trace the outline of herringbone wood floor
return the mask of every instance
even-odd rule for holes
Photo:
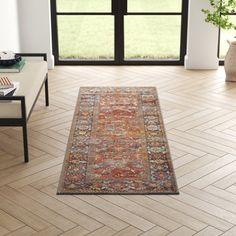
[[[0,235],[63,235],[134,236],[138,235],[149,236],[169,235],[174,236],[182,236],[195,235],[199,236],[236,235],[236,83],[224,83],[223,67],[216,71],[188,71],[181,67],[156,67],[152,66],[134,67],[96,67],[82,66],[80,67],[58,67],[50,72],[50,84],[51,104],[49,108],[44,107],[44,98],[42,93],[30,119],[29,126],[29,134],[30,160],[28,164],[23,164],[21,132],[20,128],[0,128]],[[154,86],[158,88],[159,96],[180,191],[180,196],[159,196],[155,195],[143,196],[99,196],[95,195],[59,196],[55,194],[63,160],[70,127],[78,92],[80,86]]]

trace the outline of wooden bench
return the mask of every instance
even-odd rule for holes
[[[24,156],[24,161],[27,162],[29,161],[28,147],[27,134],[27,122],[30,117],[32,111],[42,88],[45,84],[45,100],[46,106],[49,106],[48,81],[47,55],[42,53],[33,54],[31,53],[22,53],[21,56],[26,58],[26,62],[21,72],[19,73],[0,73],[0,77],[7,76],[11,81],[15,81],[19,82],[19,87],[14,95],[15,96],[0,96],[0,126],[17,126],[22,127],[23,134]],[[32,60],[29,58],[39,58],[39,60]]]

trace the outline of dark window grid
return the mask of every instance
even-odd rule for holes
[[[56,15],[108,15],[112,16],[114,15],[113,13],[103,12],[57,12]],[[181,15],[184,13],[180,12],[129,12],[124,15]]]
[[[172,16],[176,15],[181,16],[181,24],[180,47],[180,59],[178,60],[169,59],[161,60],[163,59],[155,60],[146,60],[140,61],[139,59],[135,60],[125,60],[124,58],[124,63],[114,61],[106,60],[105,61],[99,60],[91,60],[69,59],[62,59],[64,60],[59,59],[59,52],[58,37],[57,32],[58,34],[57,23],[57,16],[62,15],[68,16],[79,15],[107,15],[114,16],[114,12],[57,12],[56,7],[56,0],[51,1],[52,20],[52,24],[53,32],[52,36],[53,44],[53,49],[55,56],[55,60],[56,64],[61,65],[119,65],[123,64],[128,65],[183,65],[184,61],[184,56],[186,52],[187,30],[188,5],[188,0],[182,0],[182,12],[128,12],[124,15],[141,15],[139,16],[148,15],[153,15]]]
[[[221,30],[219,27],[219,29],[218,33],[219,31],[218,36],[218,46],[217,55],[219,59],[220,56],[220,51],[221,37]],[[219,62],[220,65],[224,65],[224,60],[222,59],[220,59]],[[226,14],[229,16],[236,16],[236,13],[228,13],[230,14]]]

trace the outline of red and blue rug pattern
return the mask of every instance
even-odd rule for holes
[[[177,194],[178,190],[163,122],[159,103],[156,88],[152,87],[82,87],[80,91],[72,125],[65,158],[58,189],[58,194]]]

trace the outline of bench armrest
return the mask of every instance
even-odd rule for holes
[[[14,126],[19,126],[24,124],[24,121],[25,123],[27,119],[26,116],[25,99],[25,97],[23,96],[0,96],[0,101],[20,101],[21,105],[21,110],[22,118],[0,118],[0,126],[9,126],[7,125]]]

